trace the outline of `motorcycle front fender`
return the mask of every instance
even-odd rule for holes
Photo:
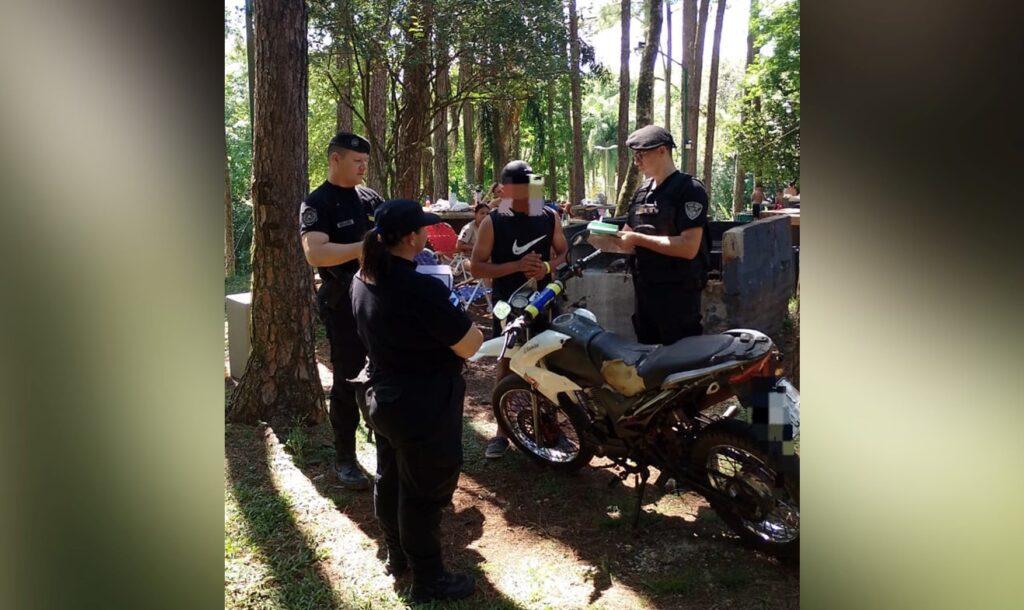
[[[505,342],[505,335],[500,335],[483,343],[476,353],[467,359],[471,362],[475,362],[485,357],[492,357],[496,359],[500,355]]]

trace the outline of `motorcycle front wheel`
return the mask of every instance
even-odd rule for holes
[[[744,543],[758,550],[786,559],[796,559],[799,554],[799,472],[783,476],[777,464],[749,437],[730,430],[708,429],[694,444],[691,454],[694,471],[703,475],[706,484],[722,495],[707,498],[713,509],[732,530],[739,535]]]
[[[516,446],[521,451],[534,460],[560,471],[573,472],[590,462],[594,451],[583,439],[583,432],[590,423],[581,407],[572,403],[556,406],[540,393],[534,391],[528,383],[517,375],[509,374],[496,385],[492,398],[493,412],[500,428]],[[533,408],[534,400],[539,408],[539,425],[535,431]]]

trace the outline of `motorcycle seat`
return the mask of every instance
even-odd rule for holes
[[[702,368],[710,365],[713,357],[724,352],[731,351],[735,340],[733,336],[719,334],[688,337],[669,345],[658,347],[639,363],[637,371],[647,388],[655,388],[661,385],[667,376],[676,373]]]

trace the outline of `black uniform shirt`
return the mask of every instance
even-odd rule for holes
[[[387,374],[446,372],[459,372],[464,362],[449,348],[461,340],[473,324],[466,314],[449,300],[449,290],[439,279],[417,272],[415,263],[392,255],[390,270],[372,284],[365,282],[358,274],[353,282],[351,298],[358,333],[368,350],[373,369],[372,376]]]
[[[330,243],[353,243],[360,242],[373,225],[371,220],[374,209],[384,201],[373,189],[362,186],[351,188],[341,187],[326,181],[308,195],[300,207],[300,234],[315,231],[326,233]],[[346,263],[328,269],[353,275],[359,268],[358,260],[354,259]],[[321,278],[326,281],[333,275],[320,268]]]
[[[510,214],[502,214],[497,211],[490,212],[493,230],[493,243],[490,260],[494,265],[518,260],[532,252],[538,253],[543,261],[550,261],[553,235],[557,218],[553,210],[545,207],[542,214],[534,216],[518,212]],[[520,272],[493,279],[493,291],[496,299],[508,299],[514,291],[526,281],[526,275]],[[551,279],[549,274],[538,283],[542,285]]]
[[[643,247],[637,247],[634,262],[636,274],[644,281],[651,283],[668,283],[702,279],[707,270],[710,247],[707,215],[708,201],[707,193],[701,181],[677,170],[654,188],[652,179],[648,179],[636,190],[629,206],[627,223],[634,229],[641,225],[653,225],[657,236],[676,236],[686,229],[697,227],[703,227],[702,243],[697,255],[691,260],[668,256]]]

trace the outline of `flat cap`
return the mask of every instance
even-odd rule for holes
[[[329,147],[337,146],[357,152],[370,154],[370,144],[366,139],[359,135],[347,132],[338,132],[330,141]]]
[[[626,141],[626,145],[631,149],[636,150],[646,150],[656,148],[660,146],[667,146],[673,149],[676,145],[672,136],[665,128],[655,125],[649,125],[636,130],[629,135]]]

